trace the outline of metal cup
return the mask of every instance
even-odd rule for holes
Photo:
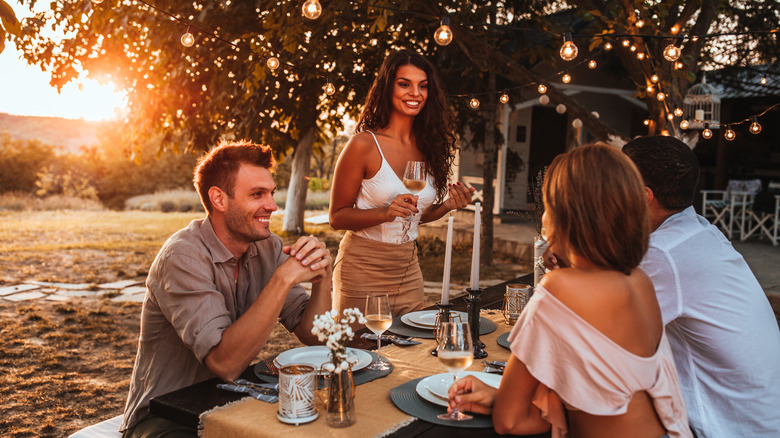
[[[312,421],[317,418],[318,414],[315,399],[315,369],[312,365],[293,364],[279,368],[279,402],[278,419],[286,423],[298,424]]]
[[[508,325],[514,325],[525,307],[530,297],[532,288],[530,285],[520,284],[510,284],[506,286],[502,310],[505,320]]]

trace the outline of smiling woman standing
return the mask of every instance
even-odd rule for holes
[[[459,183],[448,184],[455,152],[455,136],[452,129],[453,117],[430,63],[418,53],[401,49],[386,58],[369,92],[354,134],[341,154],[336,166],[331,194],[329,217],[333,229],[348,230],[340,245],[334,272],[334,309],[355,307],[364,310],[366,295],[388,294],[393,315],[397,316],[423,307],[423,280],[414,243],[418,223],[436,220],[451,210],[464,207],[470,202],[472,191]],[[427,172],[425,186],[414,195],[403,184],[404,170],[408,161],[423,161]]]

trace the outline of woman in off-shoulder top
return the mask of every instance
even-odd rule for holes
[[[691,434],[674,364],[651,281],[638,267],[647,249],[650,229],[648,211],[641,177],[632,162],[618,150],[604,143],[580,147],[555,158],[547,171],[543,185],[545,210],[543,221],[552,250],[570,263],[568,267],[551,271],[544,276],[510,335],[511,355],[499,389],[492,388],[472,377],[459,380],[450,390],[450,404],[462,410],[492,414],[495,429],[500,433],[525,434],[552,430],[552,436],[657,438],[664,436],[687,437]]]

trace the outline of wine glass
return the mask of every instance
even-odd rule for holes
[[[402,181],[405,187],[410,193],[415,195],[424,189],[427,183],[426,173],[427,173],[425,162],[421,161],[408,161],[406,165]],[[412,220],[412,214],[410,216],[404,219],[403,234],[403,242],[407,242],[409,240],[408,233]]]
[[[366,369],[383,371],[390,369],[390,363],[384,360],[380,353],[381,345],[381,334],[391,326],[392,322],[392,316],[388,302],[388,294],[370,295],[366,297],[366,305],[365,309],[366,327],[377,335],[377,361],[369,365]]]
[[[470,366],[473,361],[473,348],[471,340],[469,322],[441,322],[439,344],[437,349],[439,361],[445,366],[449,372],[453,374],[453,384],[458,380],[458,374]],[[473,417],[458,411],[456,405],[450,413],[442,414],[437,416],[439,419],[459,421],[472,419]]]

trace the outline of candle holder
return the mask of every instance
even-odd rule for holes
[[[436,342],[438,347],[438,342],[439,338],[438,333],[439,332],[441,323],[451,321],[451,312],[452,304],[450,303],[444,304],[440,303],[436,303],[436,306],[439,310],[435,321],[434,330],[434,338]],[[431,352],[432,356],[438,356],[437,348],[434,348]]]
[[[479,323],[480,319],[480,298],[484,289],[480,288],[475,289],[467,288],[466,290],[468,294],[465,298],[467,305],[467,310],[468,320],[470,327],[472,339],[474,358],[477,359],[481,359],[487,357],[488,353],[483,349],[487,346],[479,339],[480,331]]]

